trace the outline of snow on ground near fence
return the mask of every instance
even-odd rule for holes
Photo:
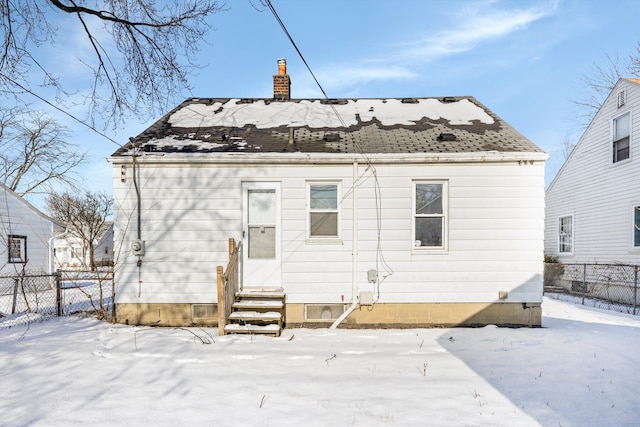
[[[543,329],[477,328],[389,330],[368,330],[286,329],[280,338],[240,336],[215,336],[217,329],[133,327],[77,318],[58,318],[25,327],[0,331],[0,410],[2,426],[106,426],[123,425],[186,426],[212,425],[219,426],[455,426],[472,425],[511,426],[638,426],[638,385],[640,381],[640,319],[634,316],[598,310],[545,298],[543,306]]]
[[[23,293],[21,288],[12,289],[0,295],[0,331],[5,328],[22,327],[26,324],[46,320],[57,315],[57,296],[54,282],[51,286],[39,288],[35,290],[28,288]],[[100,308],[100,298],[102,294],[102,307],[109,312],[112,301],[112,284],[110,280],[101,282],[97,280],[84,280],[80,281],[61,281],[61,306],[62,314],[66,315],[83,312],[94,313]]]

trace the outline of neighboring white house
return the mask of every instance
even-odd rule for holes
[[[21,197],[0,182],[0,276],[8,276],[23,273],[49,273],[53,272],[52,245],[54,234],[64,230],[63,225],[59,224],[41,212]]]
[[[56,269],[86,269],[91,267],[90,252],[86,243],[79,237],[68,231],[60,235],[56,236],[54,247]],[[105,229],[100,238],[95,241],[94,246],[94,255],[97,266],[110,265],[113,263],[113,223],[105,224]]]
[[[623,78],[619,80],[603,104],[546,192],[545,251],[547,255],[556,256],[561,263],[607,263],[640,264],[640,79]]]
[[[286,321],[288,325],[328,325],[349,308],[344,327],[455,325],[540,325],[543,284],[544,171],[545,153],[472,97],[384,99],[289,99],[289,77],[285,72],[274,76],[274,99],[188,99],[110,157],[114,181],[114,239],[130,249],[121,253],[115,275],[117,319],[122,323],[171,325],[200,323],[193,314],[194,306],[209,306],[213,322],[216,303],[216,266],[228,265],[228,237],[243,241],[241,281],[244,289],[281,288],[286,295]]]

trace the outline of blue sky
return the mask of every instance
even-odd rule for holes
[[[582,131],[573,101],[582,98],[585,89],[579,75],[592,72],[594,63],[605,64],[605,55],[625,57],[634,52],[640,37],[640,1],[536,0],[436,1],[414,0],[271,0],[274,6],[329,97],[388,97],[473,96],[550,154],[545,181],[550,182],[563,162],[563,139],[577,140]],[[197,61],[204,66],[191,80],[192,92],[185,91],[184,97],[272,97],[272,75],[277,72],[277,58],[286,58],[288,72],[292,80],[292,98],[322,96],[302,61],[271,13],[256,0],[229,0],[226,11],[211,16],[212,31],[208,33]],[[105,160],[118,146],[60,116],[72,131],[71,140],[90,150],[91,162],[82,172],[91,189],[111,191],[111,168]],[[131,117],[124,128],[106,131],[109,136],[123,144],[155,121]],[[62,78],[78,78],[83,69],[74,65],[74,58],[81,54],[83,42],[81,33],[66,32],[65,36],[79,46],[75,55],[70,50],[61,71]]]

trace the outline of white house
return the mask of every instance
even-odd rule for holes
[[[55,269],[86,269],[91,267],[90,251],[83,239],[68,231],[57,236],[54,243],[55,265]],[[94,243],[94,254],[96,263],[99,267],[113,264],[113,249],[114,245],[113,236],[113,223],[106,223],[102,234]]]
[[[51,273],[53,269],[53,238],[55,234],[64,230],[63,226],[54,221],[4,185],[0,183],[0,276],[7,276],[24,273]]]
[[[623,78],[619,80],[595,116],[546,192],[545,253],[557,257],[561,263],[640,264],[640,79]]]
[[[206,314],[214,324],[217,300],[215,267],[228,265],[228,238],[243,242],[240,282],[243,290],[278,288],[286,294],[286,325],[329,325],[342,315],[345,327],[455,325],[540,325],[542,297],[545,153],[472,97],[385,99],[290,99],[290,79],[282,66],[274,80],[274,99],[188,99],[110,157],[114,172],[115,240],[132,249],[121,253],[115,275],[117,318],[122,323],[171,325],[207,323]]]

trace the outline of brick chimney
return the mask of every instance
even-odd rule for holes
[[[273,98],[277,100],[282,100],[282,101],[290,99],[290,84],[291,84],[289,75],[286,72],[286,59],[278,59],[278,74],[273,75],[274,89],[274,93]]]

